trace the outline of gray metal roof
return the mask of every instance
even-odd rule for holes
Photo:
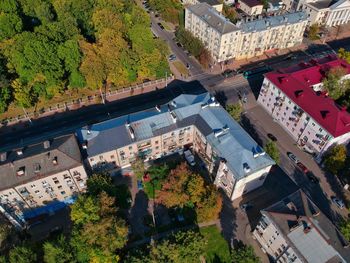
[[[239,124],[235,122],[225,110],[220,106],[202,107],[202,104],[207,103],[210,99],[210,93],[204,93],[199,95],[180,95],[167,105],[162,105],[160,113],[155,109],[139,112],[83,128],[77,131],[77,136],[82,143],[88,141],[87,154],[91,157],[106,152],[114,150],[120,147],[129,145],[133,142],[140,141],[175,130],[176,129],[192,125],[196,126],[207,139],[219,157],[226,159],[227,165],[232,171],[237,179],[242,178],[261,169],[274,164],[273,160],[266,154],[254,158],[254,153],[262,151],[260,147],[244,130]],[[227,133],[219,137],[214,136],[214,131],[222,128],[226,125],[230,128]],[[135,138],[131,138],[126,126],[127,122],[134,130]],[[243,169],[243,163],[247,163],[250,168],[250,173],[245,173]],[[176,122],[172,119],[169,108],[176,114]]]
[[[217,0],[199,0],[200,3],[206,3],[212,6],[214,6],[222,4],[223,3],[221,3]]]
[[[307,196],[303,191],[299,190],[293,193],[282,200],[263,210],[262,213],[270,219],[274,224],[280,230],[296,253],[307,262],[313,263],[332,262],[345,262],[350,261],[350,250],[346,247],[348,243],[332,223]],[[310,231],[305,233],[304,230],[306,226],[310,226]]]
[[[291,24],[298,23],[301,21],[306,21],[307,19],[306,13],[302,11],[298,12],[290,13],[287,13],[283,15],[275,16],[271,16],[264,18],[251,21],[242,23],[237,23],[236,26],[240,28],[243,32],[247,32],[262,31],[267,30],[267,28],[276,27],[287,24]]]
[[[216,30],[222,34],[231,33],[229,32],[237,31],[238,29],[234,24],[230,22],[227,18],[218,12],[215,8],[211,6],[206,3],[198,3],[198,4],[187,7],[186,8],[199,17],[208,24],[208,25]]]
[[[82,165],[81,156],[78,144],[74,135],[67,135],[50,140],[50,146],[45,149],[43,142],[7,151],[7,157],[5,161],[0,162],[0,190],[6,189],[12,187],[57,173]],[[24,167],[24,175],[18,176],[17,171]],[[22,149],[22,155],[17,154],[17,149]],[[57,163],[52,162],[56,159]]]
[[[310,2],[306,2],[305,5],[310,5],[320,10],[320,9],[324,9],[330,7],[336,3],[341,2],[343,1],[327,0],[322,0],[320,1]]]

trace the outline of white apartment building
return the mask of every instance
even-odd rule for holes
[[[68,135],[49,140],[39,143],[25,146],[20,148],[2,151],[0,155],[0,211],[16,226],[20,228],[24,227],[27,221],[36,216],[45,213],[49,213],[60,207],[66,203],[71,203],[77,194],[85,191],[86,185],[87,175],[83,165],[81,156],[78,144],[74,135]]]
[[[348,243],[338,230],[332,223],[306,195],[303,191],[299,190],[293,193],[282,200],[261,211],[262,216],[253,233],[253,237],[259,244],[263,252],[267,254],[275,262],[282,263],[286,262],[305,263],[328,263],[333,262],[342,263],[349,262],[350,258],[350,251],[347,247]]]
[[[175,152],[181,152],[185,149],[192,148],[205,163],[209,171],[215,179],[215,184],[224,189],[230,198],[234,199],[260,186],[264,181],[270,169],[274,162],[250,136],[230,116],[208,93],[197,95],[180,95],[167,104],[155,108],[85,127],[77,131],[77,135],[87,156],[87,160],[93,169],[128,167],[136,158],[141,157],[146,161],[160,158]]]
[[[266,74],[259,94],[258,101],[265,109],[295,140],[297,144],[305,150],[315,154],[320,157],[328,148],[335,144],[344,144],[350,142],[350,115],[347,111],[336,104],[322,89],[322,81],[326,73],[332,68],[340,67],[345,69],[348,73],[344,78],[350,78],[350,65],[344,60],[337,59],[335,56],[330,56],[317,60],[313,60],[308,63],[302,63],[297,66],[275,72],[270,72]]]
[[[218,62],[222,62],[232,59],[243,59],[261,55],[268,51],[289,48],[301,43],[307,22],[305,12],[290,13],[282,15],[269,17],[246,22],[239,21],[236,25],[231,22],[213,8],[203,3],[187,7],[185,11],[185,28],[202,41],[211,54],[214,60]]]
[[[182,0],[180,1],[184,4],[182,5],[195,5],[199,3],[206,3],[214,8],[220,13],[222,13],[223,7],[223,3],[217,0]]]
[[[239,8],[240,9],[245,13],[250,16],[256,16],[262,14],[263,10],[263,5],[260,1],[256,0],[238,0]]]

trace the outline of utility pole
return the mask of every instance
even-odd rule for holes
[[[165,87],[167,87],[167,70],[165,73]]]
[[[29,121],[32,125],[32,122],[26,111],[24,107],[22,105],[22,108],[26,117]]]

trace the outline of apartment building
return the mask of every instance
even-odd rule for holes
[[[81,192],[85,192],[87,175],[82,162],[82,159],[77,141],[74,135],[67,135],[35,144],[22,146],[19,148],[2,151],[0,155],[0,211],[15,225],[20,228],[25,226],[27,220],[39,214],[53,212],[56,207],[62,207],[63,204],[72,202],[72,197]]]
[[[258,0],[239,0],[238,3],[238,7],[245,13],[250,16],[254,16],[262,14],[263,10],[263,4]]]
[[[276,72],[271,72],[266,74],[259,94],[258,101],[273,118],[276,121],[288,132],[301,148],[320,157],[328,148],[335,144],[344,144],[350,141],[350,115],[345,108],[339,106],[329,97],[322,87],[322,81],[327,73],[330,69],[340,67],[344,69],[347,73],[343,78],[350,78],[350,65],[344,60],[339,59],[333,55],[316,60],[312,60],[308,63],[300,63],[299,65]]]
[[[147,161],[157,159],[176,152],[181,152],[185,149],[191,148],[200,156],[215,179],[215,184],[224,189],[230,198],[234,199],[260,186],[264,181],[266,176],[274,162],[262,149],[229,115],[209,93],[197,95],[180,95],[165,105],[100,123],[78,130],[77,134],[92,169],[111,169],[129,166],[137,158],[141,158]]]
[[[307,0],[303,1],[301,0],[298,4],[297,10],[302,10],[307,14],[308,20],[309,25],[316,24],[323,25],[327,27],[337,26],[339,25],[348,23],[350,20],[350,0],[340,0],[336,1],[332,0]]]
[[[288,13],[283,15],[267,17],[246,22],[240,21],[235,24],[232,23],[213,8],[206,4],[202,3],[196,5],[190,6],[185,9],[185,28],[202,41],[211,54],[214,60],[218,62],[222,62],[232,59],[243,59],[261,55],[268,51],[289,48],[301,43],[307,22],[306,16],[304,12]]]
[[[214,8],[220,13],[222,13],[223,7],[223,3],[217,0],[182,0],[183,5],[195,5],[199,3],[206,3]]]
[[[349,244],[333,224],[307,196],[303,191],[299,190],[293,193],[282,200],[261,211],[262,216],[253,233],[253,238],[257,240],[263,252],[268,254],[271,259],[275,262],[284,263],[282,262],[309,263],[349,262],[350,258],[350,249],[346,248]]]

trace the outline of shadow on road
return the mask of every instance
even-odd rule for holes
[[[259,145],[263,145],[263,141],[262,139],[257,132],[255,126],[247,116],[243,115],[242,114],[241,123],[243,127],[250,135]]]

